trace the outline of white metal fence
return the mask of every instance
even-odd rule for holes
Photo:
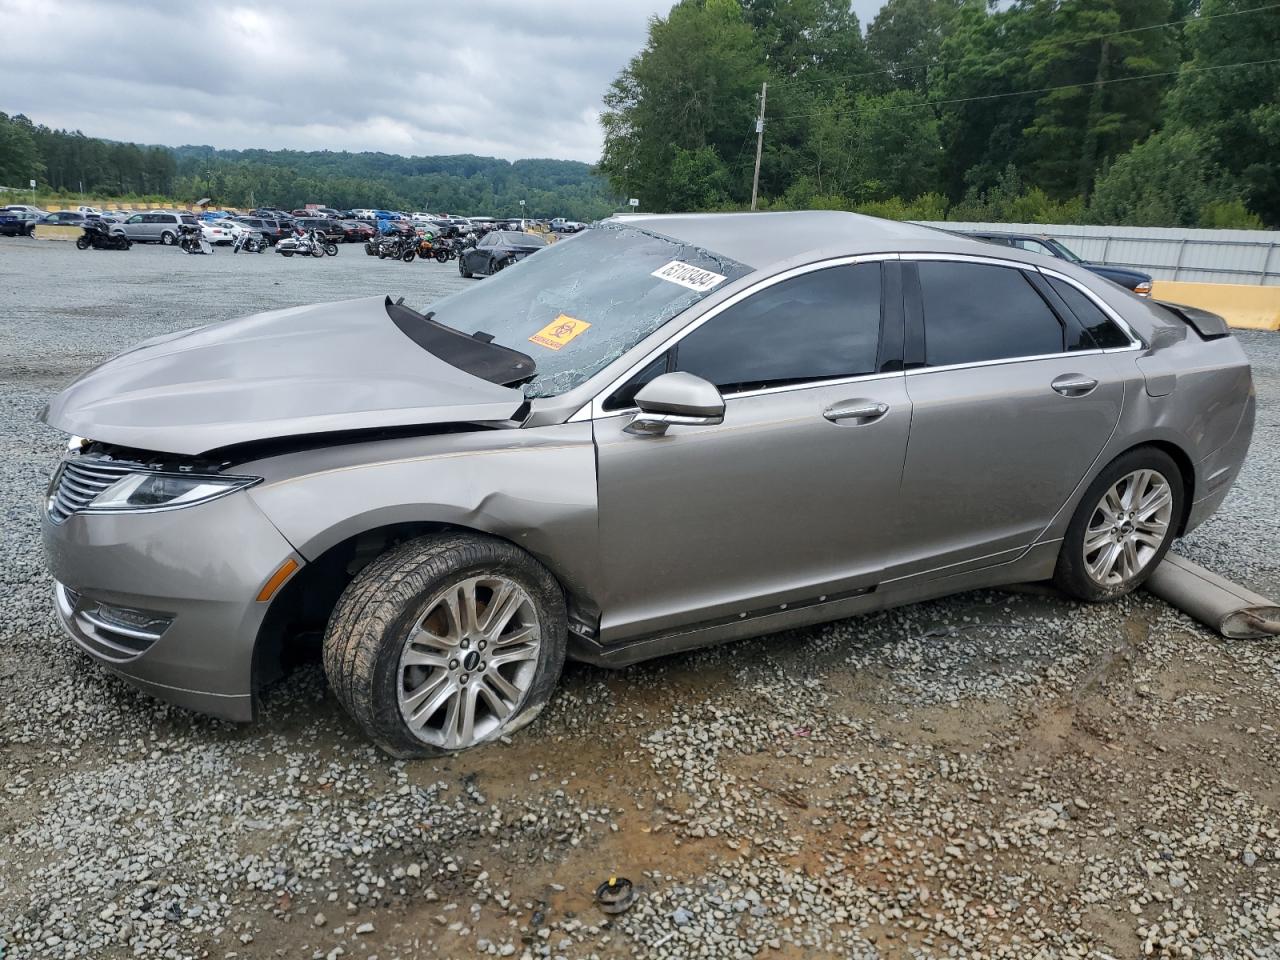
[[[929,226],[950,230],[1019,233],[1049,236],[1059,240],[1084,259],[1103,264],[1130,267],[1146,271],[1156,279],[1280,286],[1280,231],[1191,229],[1066,225],[952,222],[922,222]]]

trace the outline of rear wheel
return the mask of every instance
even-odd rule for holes
[[[1129,593],[1142,584],[1169,551],[1182,513],[1184,493],[1181,471],[1169,455],[1155,448],[1145,447],[1130,451],[1109,464],[1090,486],[1075,513],[1064,538],[1054,576],[1054,584],[1069,595],[1092,602],[1114,599]]]
[[[280,250],[279,253],[283,256],[287,258],[293,256],[293,251],[289,250]]]
[[[160,240],[163,245],[173,245],[176,241],[176,235],[170,231],[164,231],[161,235]]]
[[[325,244],[324,249],[324,253],[329,256],[336,256],[338,253],[338,248],[335,243],[330,242]]]
[[[334,611],[324,638],[324,667],[332,689],[371,740],[396,757],[449,754],[513,732],[532,720],[546,703],[558,679],[566,653],[566,616],[563,592],[551,574],[532,557],[505,541],[473,534],[442,534],[415,540],[389,551],[365,568],[345,590]]]

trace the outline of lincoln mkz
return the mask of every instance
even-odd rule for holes
[[[1078,265],[920,227],[833,212],[618,217],[588,229],[422,310],[380,297],[274,311],[151,339],[86,373],[48,403],[43,420],[73,437],[47,491],[42,530],[61,624],[85,652],[152,695],[226,719],[251,720],[258,690],[317,645],[334,695],[374,742],[398,757],[452,752],[516,731],[547,703],[566,657],[609,666],[980,588],[1044,579],[1081,601],[1112,600],[1138,587],[1176,539],[1205,521],[1223,501],[1245,458],[1256,410],[1249,363],[1218,316],[1139,298]]]

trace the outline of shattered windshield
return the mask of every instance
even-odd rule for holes
[[[578,386],[669,320],[716,289],[749,273],[752,268],[692,245],[621,224],[603,224],[551,245],[529,258],[431,306],[434,321],[468,334],[489,334],[496,343],[533,357],[537,372],[523,388],[529,398],[556,396]]]

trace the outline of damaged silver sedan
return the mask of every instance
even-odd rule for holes
[[[42,526],[59,619],[84,651],[155,696],[224,718],[251,720],[257,690],[318,644],[335,695],[374,742],[398,757],[453,752],[517,730],[546,704],[567,656],[608,666],[992,585],[1042,579],[1087,602],[1117,598],[1141,584],[1172,544],[1220,506],[1245,457],[1255,417],[1251,370],[1219,317],[1141,299],[1076,266],[919,227],[837,212],[619,217],[559,243],[480,284],[422,309],[381,297],[278,311],[150,340],[87,373],[48,403],[43,419],[73,437],[49,488]]]

